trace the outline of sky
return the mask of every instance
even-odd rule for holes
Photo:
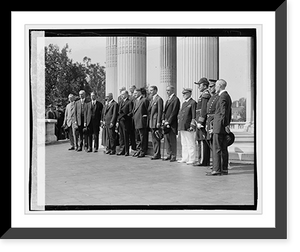
[[[247,47],[248,49],[247,38],[225,38],[219,38],[220,53],[219,68],[219,78],[222,78],[226,80],[228,84],[227,89],[231,96],[233,101],[246,96],[247,84],[248,79],[247,67],[244,63],[248,60]],[[86,56],[91,59],[91,63],[98,63],[105,66],[106,58],[106,37],[45,37],[45,45],[54,44],[58,45],[61,50],[67,43],[71,51],[68,56],[75,62],[83,62],[83,58]],[[160,37],[147,37],[147,83],[154,85],[160,81]]]

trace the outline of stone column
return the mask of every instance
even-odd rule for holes
[[[137,87],[146,87],[146,37],[117,37],[117,71],[118,75],[117,80],[117,84],[118,90],[124,86],[128,90],[130,86],[134,85]]]
[[[176,91],[177,79],[177,54],[176,56],[177,48],[177,38],[175,37],[161,37],[160,44],[160,86],[163,95],[165,99],[166,97],[166,87],[169,85],[173,85],[175,88]]]
[[[109,93],[113,93],[115,99],[118,95],[117,76],[117,37],[107,37],[106,40],[106,91],[105,89],[106,94]]]
[[[199,92],[194,82],[198,81],[200,78],[205,77],[208,79],[218,79],[219,71],[219,41],[218,37],[178,37],[177,41],[178,47],[178,64],[177,89],[178,97],[182,98],[181,92],[184,87],[193,88],[193,93],[192,95],[193,99],[197,100],[199,96]]]

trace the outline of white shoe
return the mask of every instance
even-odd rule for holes
[[[194,163],[195,162],[190,161],[185,163],[188,165],[193,165]]]
[[[181,159],[181,160],[176,161],[179,163],[185,163],[187,161]]]

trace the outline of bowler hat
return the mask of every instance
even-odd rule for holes
[[[86,127],[84,127],[83,130],[83,134],[88,134],[89,132],[88,128]]]
[[[225,138],[227,143],[227,146],[229,146],[233,144],[235,140],[235,135],[231,132],[227,134],[226,134]]]
[[[156,138],[160,140],[164,137],[162,132],[160,131],[162,130],[155,130],[154,135],[155,133]]]
[[[204,77],[202,78],[197,82],[195,82],[193,83],[199,85],[203,83],[204,84],[209,85],[209,80],[208,82],[207,78]]]

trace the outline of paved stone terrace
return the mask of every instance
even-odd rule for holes
[[[186,205],[254,205],[254,166],[250,164],[231,164],[228,176],[205,176],[206,172],[210,171],[208,167],[194,167],[189,165],[158,160],[150,160],[150,157],[140,158],[104,154],[102,149],[96,153],[68,151],[69,146],[68,141],[60,144],[46,145],[46,205],[99,205],[103,206],[118,205]]]

